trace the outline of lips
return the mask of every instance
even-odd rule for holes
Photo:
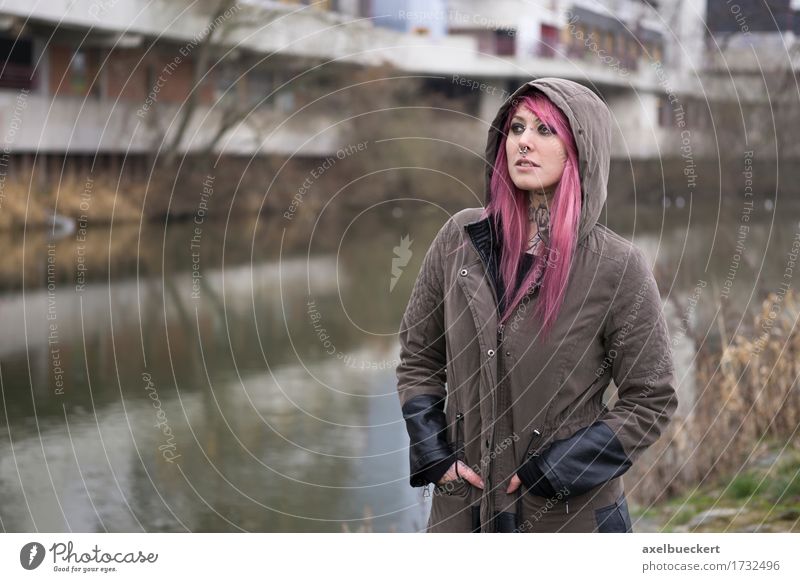
[[[539,167],[539,165],[535,163],[530,160],[523,158],[516,161],[515,166],[520,167]]]

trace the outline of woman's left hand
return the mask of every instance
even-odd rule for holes
[[[509,485],[506,491],[507,494],[513,493],[517,489],[521,486],[521,481],[515,472],[509,483]]]

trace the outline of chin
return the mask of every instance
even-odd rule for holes
[[[519,180],[514,182],[517,187],[522,190],[528,191],[533,190],[542,190],[543,188],[541,182],[529,180]]]

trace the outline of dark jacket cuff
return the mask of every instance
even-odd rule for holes
[[[410,440],[409,456],[411,477],[410,481],[411,487],[418,487],[426,485],[429,481],[425,481],[421,473],[434,464],[438,463],[451,456],[454,452],[447,438],[447,422],[444,410],[444,398],[429,394],[424,394],[413,397],[403,405],[402,410]]]
[[[542,497],[551,498],[556,495],[556,490],[545,475],[545,472],[539,464],[541,458],[537,455],[528,458],[517,471],[517,475],[529,493]]]
[[[431,483],[437,483],[457,459],[457,455],[453,452],[452,454],[439,461],[430,464],[427,467],[411,477],[412,485],[413,487],[415,482],[424,485]]]
[[[555,441],[539,456],[531,458],[538,461],[533,465],[540,469],[548,480],[567,498],[585,493],[591,489],[625,473],[632,464],[615,434],[607,424],[601,421],[597,421],[591,425],[583,428],[568,438]]]

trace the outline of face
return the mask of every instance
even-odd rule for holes
[[[566,150],[561,138],[539,120],[534,113],[523,107],[519,107],[512,118],[506,143],[506,153],[508,161],[508,170],[512,181],[519,189],[552,195],[563,173],[567,157]],[[533,165],[518,165],[523,160],[529,161]],[[527,145],[527,153],[521,154],[520,149],[524,150]]]

